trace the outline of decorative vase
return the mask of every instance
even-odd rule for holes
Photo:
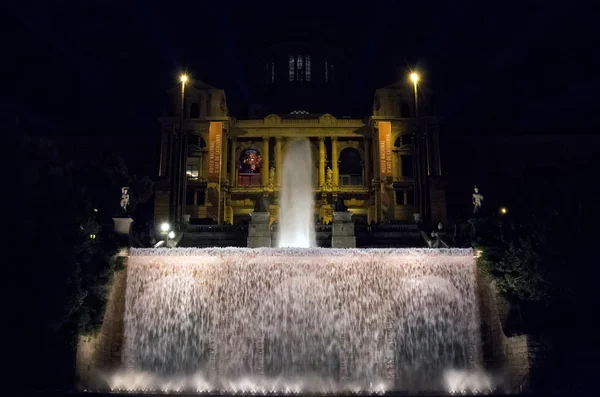
[[[126,218],[112,218],[114,223],[114,230],[116,234],[121,235],[128,235],[130,231],[132,222],[133,222],[133,219],[129,217],[124,217]]]

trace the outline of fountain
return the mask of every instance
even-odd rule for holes
[[[306,139],[290,142],[283,166],[278,248],[132,249],[127,268],[122,365],[116,372],[104,374],[109,390],[120,392],[179,392],[272,394],[323,393],[383,393],[388,391],[490,392],[490,380],[479,371],[481,364],[480,325],[476,289],[476,266],[471,249],[337,249],[315,248],[310,146]]]
[[[314,201],[312,186],[312,157],[309,140],[305,139],[298,139],[290,142],[284,159],[281,182],[282,184],[280,197],[279,228],[279,234],[278,247],[292,247],[307,248],[315,246]]]

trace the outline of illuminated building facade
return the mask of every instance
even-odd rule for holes
[[[336,57],[329,57],[300,48],[295,51],[273,51],[256,70],[257,84],[263,87],[257,104],[250,104],[246,116],[237,118],[229,112],[225,92],[198,80],[190,80],[185,84],[183,111],[181,105],[181,85],[168,90],[170,116],[161,118],[162,132],[160,171],[161,179],[156,185],[155,206],[155,222],[178,220],[187,214],[193,219],[211,219],[215,223],[239,223],[248,220],[257,200],[264,195],[269,198],[271,221],[277,221],[279,212],[278,199],[281,184],[280,173],[288,142],[292,139],[302,137],[310,140],[314,165],[312,171],[317,221],[328,224],[332,219],[332,203],[341,197],[358,222],[414,221],[416,212],[431,224],[446,221],[445,190],[441,177],[442,171],[439,150],[439,138],[436,119],[425,112],[416,118],[413,86],[409,81],[397,83],[375,90],[371,114],[360,117],[333,116],[329,109],[336,106],[335,94],[343,82],[343,71],[338,73]],[[179,196],[172,194],[174,174],[182,175]],[[176,149],[181,129],[183,133],[183,150]]]

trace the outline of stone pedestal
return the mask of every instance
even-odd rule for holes
[[[112,218],[114,223],[114,230],[116,234],[121,235],[129,235],[130,230],[133,219],[129,217],[124,218],[120,218],[114,217],[116,218]]]
[[[251,212],[251,221],[249,225],[248,231],[247,246],[250,248],[267,247],[271,247],[270,215],[270,212]]]
[[[333,212],[332,241],[332,248],[356,248],[356,241],[354,223],[351,218],[352,213],[345,211],[343,212]]]

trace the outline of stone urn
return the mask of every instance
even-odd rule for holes
[[[420,223],[422,220],[421,214],[419,213],[414,213],[413,216],[416,223]]]
[[[184,224],[189,224],[190,222],[191,216],[190,214],[187,214],[183,215],[183,220]]]
[[[119,235],[129,235],[129,234],[133,220],[131,217],[115,217],[114,219],[113,217],[114,229],[115,233]]]

